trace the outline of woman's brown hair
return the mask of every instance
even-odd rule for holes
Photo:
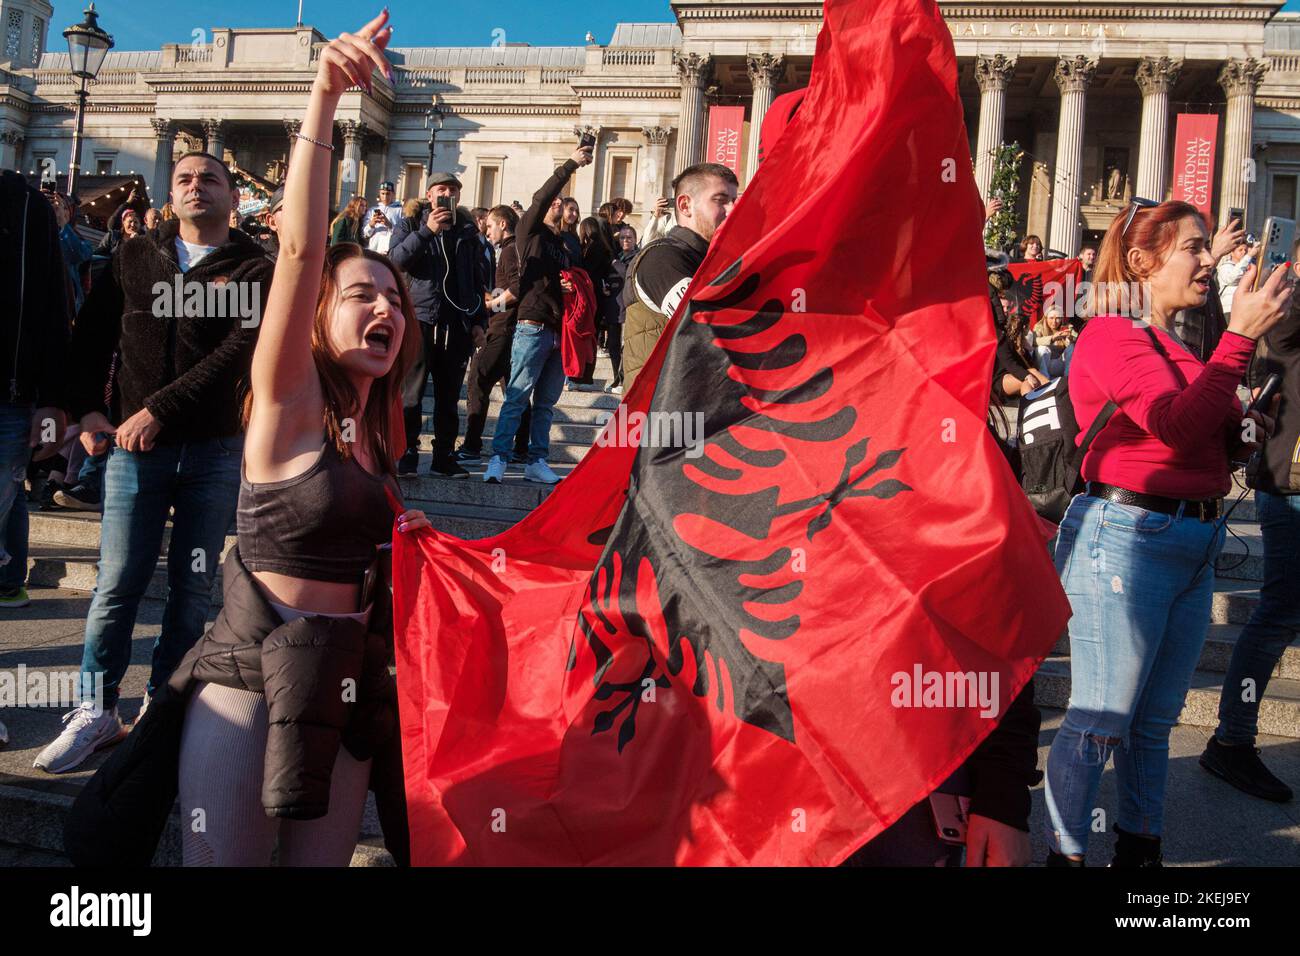
[[[337,223],[344,219],[348,219],[359,225],[364,217],[366,206],[364,198],[358,196],[351,199],[347,204],[330,223],[331,231]]]
[[[404,451],[405,439],[402,410],[402,387],[406,376],[417,360],[422,343],[420,331],[406,283],[400,273],[387,257],[352,243],[337,243],[326,250],[324,271],[313,319],[311,349],[325,404],[324,427],[329,441],[345,461],[352,456],[352,441],[345,439],[345,424],[350,420],[355,423],[350,432],[360,429],[368,442],[372,458],[388,474],[395,474],[397,457]],[[339,297],[338,272],[342,263],[355,258],[381,263],[392,275],[399,293],[405,325],[396,358],[386,374],[371,384],[365,409],[359,408],[359,397],[348,375],[338,363],[328,336],[329,319]],[[250,389],[245,395],[243,405],[243,424],[246,429],[253,410],[254,395]]]
[[[1094,316],[1117,314],[1135,318],[1141,317],[1149,310],[1143,295],[1144,280],[1162,263],[1177,237],[1179,225],[1184,218],[1193,217],[1204,225],[1204,220],[1196,206],[1180,201],[1168,201],[1155,206],[1129,207],[1117,214],[1103,239],[1094,268],[1089,313]],[[1143,272],[1138,272],[1129,265],[1128,252],[1134,248],[1142,250],[1150,256],[1155,265]]]
[[[1019,249],[1022,259],[1025,255],[1028,247],[1031,243],[1038,243],[1040,256],[1045,248],[1041,238],[1036,235],[1031,234],[1024,237],[1019,245]]]

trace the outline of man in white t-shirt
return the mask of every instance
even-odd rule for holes
[[[251,236],[227,224],[239,195],[229,170],[214,156],[193,152],[178,159],[171,178],[171,201],[178,219],[161,223],[156,236],[143,235],[123,241],[84,304],[73,332],[68,410],[80,419],[81,439],[88,453],[101,454],[115,440],[104,471],[100,558],[95,592],[87,619],[82,664],[84,704],[66,717],[61,734],[37,757],[34,765],[51,773],[70,772],[96,750],[126,735],[117,707],[120,683],[129,663],[138,604],[155,572],[170,514],[171,532],[167,555],[167,595],[145,698],[163,684],[202,632],[210,608],[212,587],[238,500],[242,450],[241,395],[275,266]]]
[[[402,216],[402,203],[396,199],[394,182],[386,181],[379,184],[379,202],[368,210],[363,228],[363,236],[367,241],[369,249],[387,254],[393,230]]]

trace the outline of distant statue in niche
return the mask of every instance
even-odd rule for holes
[[[1124,201],[1128,191],[1127,173],[1129,162],[1129,153],[1127,149],[1116,147],[1107,147],[1104,152],[1104,162],[1105,176],[1103,185],[1104,189],[1104,199],[1108,201]]]
[[[1106,198],[1109,200],[1122,200],[1123,196],[1123,176],[1121,171],[1116,168],[1112,168],[1109,172],[1107,183]]]

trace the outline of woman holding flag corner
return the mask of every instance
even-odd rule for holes
[[[388,589],[370,587],[380,548],[391,540],[396,508],[395,451],[401,451],[401,384],[419,341],[406,285],[386,257],[345,242],[325,249],[333,113],[346,88],[369,87],[372,70],[392,74],[383,53],[392,33],[386,9],[354,35],[345,33],[325,47],[289,167],[275,276],[252,363],[251,392],[245,403],[246,442],[237,522],[238,544],[226,561],[227,597],[222,617],[181,666],[197,683],[187,704],[180,753],[180,800],[186,818],[201,808],[207,823],[202,833],[185,828],[185,865],[266,865],[278,840],[280,865],[348,865],[356,844],[374,756],[394,731],[396,718],[387,671],[388,622],[372,620]],[[405,511],[396,516],[399,534],[429,526],[421,511]],[[240,649],[257,642],[246,658],[262,672],[251,680]],[[236,658],[237,674],[213,673],[225,658]],[[234,608],[229,594],[242,585]]]

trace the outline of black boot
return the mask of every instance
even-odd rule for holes
[[[1117,836],[1114,856],[1110,866],[1116,868],[1163,868],[1160,837],[1140,836],[1124,831],[1116,824],[1113,828]]]
[[[1221,743],[1212,735],[1199,761],[1200,765],[1210,773],[1221,778],[1243,792],[1259,798],[1276,802],[1289,802],[1293,796],[1292,790],[1268,770],[1259,757],[1259,750],[1250,744],[1229,746]]]
[[[1085,864],[1083,859],[1075,860],[1065,855],[1049,849],[1045,866],[1051,868],[1055,867],[1068,868],[1083,868]]]

